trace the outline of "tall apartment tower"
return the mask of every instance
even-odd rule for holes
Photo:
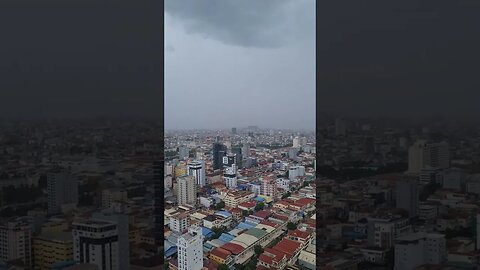
[[[27,266],[26,269],[31,267],[33,262],[32,249],[32,229],[31,224],[25,221],[20,219],[15,219],[17,220],[12,220],[0,225],[0,262],[5,262],[15,260],[20,260]]]
[[[205,164],[203,160],[197,160],[190,162],[188,165],[188,175],[194,177],[196,181],[197,186],[199,187],[203,187],[206,185],[206,181]]]
[[[69,171],[64,169],[57,168],[51,172],[47,174],[47,186],[48,208],[48,214],[57,214],[61,212],[61,208],[63,204],[72,204],[76,206],[78,203],[78,182]]]
[[[215,170],[222,169],[222,164],[223,156],[225,156],[227,152],[227,147],[224,145],[218,142],[215,142],[213,145],[213,169]]]
[[[195,206],[197,201],[197,191],[195,179],[193,176],[185,176],[177,178],[177,195],[178,205],[180,205]]]
[[[188,232],[179,237],[177,241],[178,255],[178,270],[201,270],[203,267],[203,238],[201,228],[197,226],[193,226],[188,229]]]
[[[117,225],[118,233],[119,260],[119,270],[128,270],[130,265],[130,255],[129,232],[129,220],[127,215],[121,212],[111,209],[107,209],[101,212],[94,213],[92,217],[95,220],[106,221],[111,222]]]
[[[236,155],[234,154],[229,154],[223,157],[224,174],[224,178],[225,184],[227,188],[236,188],[237,186],[237,172]]]
[[[107,221],[89,220],[87,221],[73,223],[74,259],[77,263],[87,263],[96,265],[99,270],[120,270],[120,259],[118,227],[115,223]]]
[[[419,201],[418,182],[418,178],[409,177],[402,180],[396,182],[395,192],[396,198],[396,207],[408,211],[410,217],[414,217],[417,216],[418,210]]]
[[[409,155],[408,172],[416,174],[420,173],[422,169],[426,168],[443,169],[449,168],[450,163],[449,146],[448,142],[432,143],[428,143],[424,140],[417,140],[413,145],[409,147]]]

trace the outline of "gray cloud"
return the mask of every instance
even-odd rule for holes
[[[252,125],[269,128],[315,129],[315,0],[223,1],[180,1],[167,0],[165,19],[165,43],[175,47],[175,53],[165,53],[165,127],[169,129],[220,128],[241,127]]]
[[[250,47],[279,47],[295,39],[314,38],[310,34],[315,25],[315,13],[310,9],[314,8],[314,0],[245,0],[241,1],[235,0],[165,0],[165,11],[175,19],[179,19],[188,33],[193,33],[231,45]]]

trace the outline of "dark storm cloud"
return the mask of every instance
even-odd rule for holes
[[[0,55],[0,114],[4,117],[77,117],[99,115],[114,116],[145,115],[161,117],[162,109],[161,81],[162,65],[161,61],[162,43],[160,31],[162,18],[160,1],[106,1],[32,1],[5,1],[0,4],[0,26],[1,30]]]
[[[241,1],[233,0],[166,0],[164,10],[174,18],[180,19],[189,33],[196,33],[208,38],[215,39],[230,45],[234,45],[250,47],[279,47],[293,38],[313,38],[309,30],[315,26],[314,12],[305,12],[305,7],[312,8],[312,0],[279,0],[271,1],[245,0]]]
[[[175,53],[165,51],[165,128],[170,129],[187,129],[206,128],[221,129],[257,125],[263,128],[314,129],[315,121],[315,0],[309,0],[215,1],[166,0],[165,43],[175,47]]]
[[[480,84],[478,78],[480,54],[479,50],[480,44],[480,1],[433,1],[429,0],[413,1],[365,1],[339,0],[337,1],[321,1],[318,27],[319,43],[317,49],[319,65],[319,86],[318,97],[320,110],[341,112],[349,114],[388,115],[404,115],[408,116],[442,114],[448,116],[477,117],[480,112],[477,102],[480,98]]]

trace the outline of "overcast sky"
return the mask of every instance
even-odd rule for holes
[[[266,128],[314,129],[315,125],[315,0],[243,0],[165,0],[165,128],[170,129],[210,128],[217,129],[255,125]]]
[[[409,0],[395,1],[373,0],[366,1],[350,0],[328,0],[321,1],[318,17],[318,37],[320,41],[317,48],[319,60],[318,110],[323,111],[339,112],[347,115],[386,116],[424,116],[441,115],[449,117],[476,118],[480,117],[480,1],[464,0]]]

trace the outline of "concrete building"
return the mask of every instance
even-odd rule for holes
[[[178,233],[183,233],[187,228],[189,224],[189,213],[185,212],[181,212],[176,214],[169,217],[169,227],[173,232]]]
[[[177,195],[178,205],[195,206],[196,206],[197,200],[197,189],[195,181],[195,178],[192,176],[185,176],[177,178]]]
[[[401,270],[414,269],[417,267],[424,264],[442,264],[446,259],[447,254],[446,249],[446,243],[445,236],[441,234],[429,234],[420,232],[420,233],[409,234],[398,238],[395,242],[395,263],[394,270]]]
[[[130,263],[130,252],[129,229],[129,218],[126,214],[116,211],[112,209],[108,209],[93,214],[92,218],[96,220],[103,221],[111,222],[117,225],[118,236],[119,260],[119,270],[128,270]]]
[[[193,226],[188,229],[188,232],[180,236],[177,241],[178,255],[178,270],[201,270],[203,267],[203,238],[201,228],[197,226]]]
[[[47,174],[47,186],[48,208],[48,214],[58,214],[62,212],[62,205],[69,204],[73,205],[75,208],[78,203],[78,184],[77,179],[67,170],[61,169],[57,169]]]
[[[105,208],[111,208],[116,203],[122,202],[126,202],[128,199],[127,191],[123,189],[115,188],[111,188],[113,189],[106,189],[102,190],[102,207]]]
[[[374,247],[378,247],[387,249],[392,247],[396,238],[407,234],[411,232],[411,226],[410,226],[407,218],[403,218],[399,216],[381,216],[379,217],[374,217],[368,218],[368,229],[367,227],[368,242],[369,246]]]
[[[78,263],[87,263],[96,265],[99,270],[120,270],[119,238],[118,227],[115,223],[104,221],[89,220],[87,221],[73,223],[74,255],[74,260]]]
[[[44,270],[50,270],[55,263],[73,261],[73,238],[72,233],[68,232],[55,232],[53,233],[45,233],[38,236],[33,239],[33,245],[34,265],[35,269]]]
[[[426,168],[430,168],[443,169],[449,168],[450,164],[449,144],[445,142],[435,143],[429,143],[424,140],[417,140],[413,145],[409,147],[409,151],[408,172],[414,174],[420,173],[422,169]]]
[[[408,211],[410,217],[414,217],[417,216],[418,212],[419,201],[418,182],[417,178],[406,178],[396,182],[395,192],[396,194],[396,207]]]
[[[4,262],[16,260],[21,260],[29,269],[32,265],[33,261],[32,254],[31,249],[32,251],[31,241],[32,243],[32,228],[31,224],[21,219],[15,219],[17,220],[12,220],[0,225],[0,262]]]
[[[205,164],[203,160],[196,160],[191,162],[187,164],[188,170],[188,175],[194,177],[197,185],[199,187],[204,187],[206,184],[206,179]]]

